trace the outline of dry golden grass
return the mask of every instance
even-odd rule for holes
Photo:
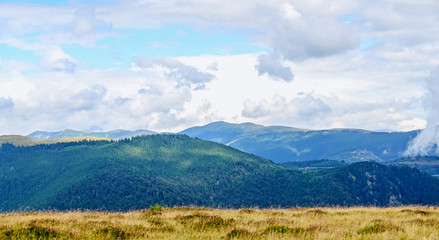
[[[439,208],[433,207],[414,207],[378,208],[306,208],[284,209],[248,209],[228,210],[197,208],[165,208],[161,210],[147,210],[115,213],[101,212],[45,212],[9,213],[0,215],[0,239],[439,239]]]

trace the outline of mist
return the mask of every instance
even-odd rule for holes
[[[439,121],[439,69],[435,69],[437,70],[432,71],[430,75],[427,79],[427,88],[426,103],[425,105],[427,114],[427,126],[410,142],[406,151],[404,154],[406,156],[422,156],[434,154],[438,154],[439,152],[438,145],[439,147],[439,127],[438,129]]]

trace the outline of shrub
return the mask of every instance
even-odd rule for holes
[[[161,207],[158,203],[154,204],[156,205],[150,206],[149,210],[154,211],[162,211],[163,210],[162,205]]]

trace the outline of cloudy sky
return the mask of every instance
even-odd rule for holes
[[[429,86],[437,81],[431,77],[439,64],[439,0],[336,0],[332,1],[320,0],[297,1],[293,0],[169,0],[119,0],[71,1],[57,0],[35,1],[26,0],[12,1],[0,0],[0,134],[28,134],[36,130],[57,131],[68,128],[81,130],[146,129],[158,131],[178,131],[188,127],[221,120],[238,123],[251,122],[266,125],[282,125],[312,129],[337,128],[360,128],[374,130],[408,130],[425,128],[432,107]]]

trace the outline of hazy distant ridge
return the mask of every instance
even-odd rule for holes
[[[78,137],[91,137],[108,138],[119,139],[128,138],[136,136],[155,134],[156,132],[148,130],[141,129],[133,131],[125,130],[115,130],[107,132],[100,132],[80,131],[68,129],[57,132],[36,131],[26,136],[37,139],[51,139],[55,138]]]

